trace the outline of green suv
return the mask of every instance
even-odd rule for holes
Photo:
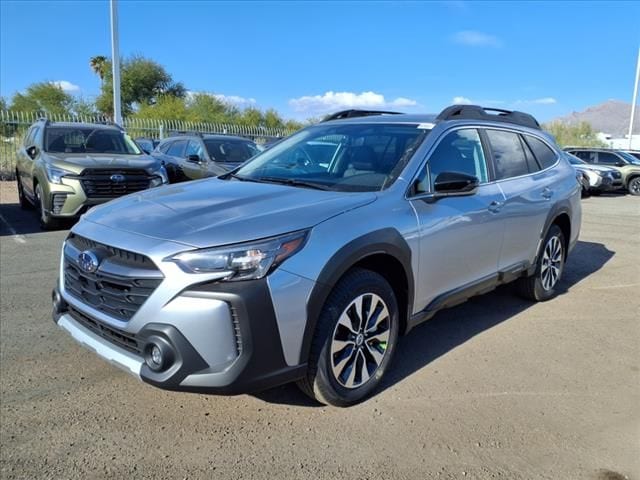
[[[640,196],[640,160],[631,154],[623,151],[600,148],[590,148],[586,147],[582,148],[567,147],[564,150],[591,164],[613,168],[615,171],[619,172],[619,176],[614,177],[613,187],[626,189],[631,195]]]
[[[78,217],[90,207],[124,195],[167,183],[167,174],[160,161],[144,154],[131,138],[118,125],[108,124],[72,123],[53,122],[43,118],[31,126],[18,153],[16,176],[20,204],[23,209],[38,208],[40,221],[42,229],[52,229],[59,226],[60,220]]]

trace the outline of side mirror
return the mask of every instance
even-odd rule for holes
[[[626,165],[627,164],[623,161],[618,161],[616,164],[617,167],[622,167]]]
[[[477,177],[459,172],[441,172],[436,178],[434,184],[434,189],[436,193],[447,194],[471,194],[475,192],[479,185],[479,181]]]
[[[25,149],[28,156],[32,159],[36,159],[35,158],[38,152],[38,150],[36,146],[31,146]]]
[[[434,184],[434,189],[433,193],[426,194],[421,198],[430,203],[434,202],[441,198],[455,196],[465,196],[475,194],[479,185],[479,179],[474,176],[458,172],[441,172],[436,178]]]
[[[195,154],[192,154],[187,156],[187,160],[188,162],[200,164],[202,161],[199,155]]]

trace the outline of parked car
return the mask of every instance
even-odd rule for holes
[[[640,161],[640,151],[636,150],[624,150],[622,151],[630,155],[631,155]]]
[[[260,150],[255,143],[245,138],[225,135],[182,135],[170,137],[161,141],[152,154],[164,163],[171,183],[186,181],[221,175],[243,163],[260,152]]]
[[[620,178],[614,177],[614,188],[623,188],[633,195],[640,195],[640,161],[632,155],[622,151],[594,148],[577,148],[571,147],[564,150],[591,164],[605,166],[616,169],[620,174]]]
[[[330,121],[307,127],[225,175],[130,196],[90,211],[72,230],[64,244],[60,278],[53,294],[53,319],[75,339],[149,384],[167,389],[219,393],[243,393],[297,380],[304,392],[323,403],[344,406],[358,402],[373,392],[388,370],[400,336],[443,309],[515,280],[523,296],[537,302],[556,296],[567,256],[577,242],[581,224],[580,186],[574,169],[530,114],[502,111],[496,114],[477,106],[457,105],[435,115],[371,115]],[[309,146],[334,143],[336,151],[328,162],[326,152]]]
[[[166,172],[159,161],[143,153],[129,136],[116,125],[54,122],[43,119],[31,125],[18,152],[16,175],[20,206],[25,209],[36,207],[39,214],[40,224],[43,229],[57,228],[61,219],[74,219],[91,207],[132,192],[136,192],[168,182]]]
[[[583,196],[587,196],[613,190],[622,186],[621,175],[618,171],[610,167],[599,165],[590,164],[567,152],[564,153],[567,159],[577,171],[581,172],[583,177],[583,188],[582,192]]]
[[[160,142],[159,140],[150,138],[139,137],[135,139],[135,140],[138,145],[145,153],[150,154],[157,146]]]

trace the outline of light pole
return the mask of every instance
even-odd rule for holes
[[[117,0],[110,0],[111,37],[112,65],[113,87],[113,96],[114,122],[122,127],[121,99],[120,88],[120,67],[119,44],[118,25],[117,4]]]
[[[632,150],[632,142],[633,126],[634,122],[637,99],[639,82],[640,76],[640,46],[638,52],[638,56],[636,72],[635,83],[632,103],[631,108],[631,112],[629,128],[629,143],[628,148]]]

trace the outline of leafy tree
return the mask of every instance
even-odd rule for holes
[[[189,120],[189,113],[184,99],[169,95],[159,96],[155,104],[142,104],[139,109],[133,116],[138,118],[167,120],[184,121]]]
[[[72,113],[77,116],[90,118],[96,116],[98,113],[94,103],[82,97],[79,97],[74,100],[72,108]]]
[[[67,114],[71,111],[74,104],[74,98],[57,85],[51,82],[39,82],[31,85],[26,89],[25,93],[16,93],[13,97],[11,102],[10,109],[15,111],[34,112],[45,113],[51,115],[60,115]]]
[[[262,112],[257,108],[253,107],[249,107],[242,111],[242,112],[238,119],[238,123],[248,126],[264,126],[264,116]]]
[[[187,92],[181,83],[174,82],[171,76],[161,65],[154,61],[140,56],[134,56],[122,61],[121,66],[121,98],[123,114],[127,115],[133,112],[136,107],[155,104],[160,96],[167,95],[182,98]],[[113,111],[113,100],[112,96],[113,82],[111,67],[111,62],[107,61],[108,68],[106,69],[101,93],[96,100],[96,106],[101,112],[111,115]]]
[[[1,96],[0,97],[0,110],[2,111],[7,110],[7,103],[5,98]]]
[[[605,143],[598,139],[597,135],[589,123],[585,122],[581,122],[576,124],[570,124],[556,121],[542,126],[542,127],[555,137],[557,143],[562,147],[569,146],[584,146],[597,147],[606,146]]]
[[[238,109],[234,106],[225,103],[212,95],[204,93],[197,93],[192,95],[188,102],[189,120],[195,122],[218,123],[233,123],[232,119],[238,115]]]

